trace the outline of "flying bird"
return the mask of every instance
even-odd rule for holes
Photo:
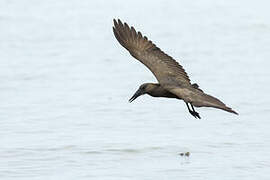
[[[196,118],[201,118],[198,112],[195,111],[194,107],[211,107],[221,109],[231,113],[239,114],[231,108],[226,106],[223,102],[216,98],[203,92],[196,83],[192,84],[189,77],[183,67],[176,61],[170,56],[165,53],[159,48],[151,41],[139,31],[136,31],[132,26],[130,27],[127,23],[123,23],[118,18],[118,21],[114,19],[113,21],[114,23],[113,32],[115,36],[118,41],[124,48],[128,50],[131,55],[145,65],[154,75],[158,81],[158,83],[146,83],[142,84],[132,97],[130,98],[129,102],[133,101],[138,97],[142,95],[147,94],[153,97],[159,97],[174,98],[182,100],[185,102],[189,112],[192,115]]]

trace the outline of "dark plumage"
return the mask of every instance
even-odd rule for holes
[[[154,97],[163,97],[181,99],[185,102],[187,106],[190,113],[195,117],[200,118],[199,114],[195,111],[193,106],[198,107],[212,107],[220,109],[236,114],[239,114],[229,107],[228,107],[222,102],[216,98],[205,93],[199,88],[198,84],[191,84],[189,77],[181,65],[171,57],[166,54],[159,48],[144,36],[139,31],[137,32],[133,27],[129,27],[126,23],[123,24],[118,18],[118,21],[114,20],[114,24],[113,31],[116,38],[121,45],[128,50],[131,55],[145,65],[155,76],[160,84],[146,83],[140,86],[138,90],[130,100],[130,103],[139,96],[144,94],[148,94]],[[192,109],[190,109],[188,104],[190,104]]]

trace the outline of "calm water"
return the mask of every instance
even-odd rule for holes
[[[0,148],[0,179],[71,179],[132,180],[145,179],[149,180],[178,179],[220,179],[224,180],[239,179],[270,179],[269,171],[270,163],[270,97],[269,93],[270,89],[270,24],[269,1],[216,1],[212,0],[182,1],[140,1],[128,2],[123,0],[115,1],[67,1],[1,0],[0,5]],[[141,64],[130,56],[125,49],[121,47],[112,34],[112,20],[119,17],[144,33],[166,52],[177,59],[185,68],[193,82],[197,82],[204,91],[219,98],[240,113],[239,117],[219,110],[203,108],[197,109],[203,120],[197,120],[190,115],[182,101],[153,98],[144,95],[129,105],[128,100],[142,83],[156,81],[151,73]],[[190,158],[179,157],[179,152],[191,152]]]

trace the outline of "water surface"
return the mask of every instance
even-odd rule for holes
[[[270,153],[270,133],[269,129],[270,107],[269,83],[270,77],[269,64],[270,24],[269,2],[265,0],[261,2],[200,0],[196,1],[140,1],[128,2],[123,0],[113,1],[77,1],[73,0],[15,1],[2,0],[0,4],[0,115],[0,179],[135,179],[257,179],[269,179]],[[197,109],[203,119],[197,120],[189,114],[184,103],[176,100],[155,98],[144,96],[129,104],[128,100],[142,83],[156,81],[153,75],[141,64],[132,58],[125,49],[121,47],[112,34],[112,20],[118,17],[134,26],[166,52],[177,59],[185,68],[193,82],[197,82],[204,91],[217,97],[240,113],[239,117],[220,110],[203,108]],[[177,154],[188,151],[192,154],[188,159]]]

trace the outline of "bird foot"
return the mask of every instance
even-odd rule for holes
[[[202,119],[201,118],[198,112],[194,111],[190,111],[190,114],[194,116],[196,118]]]

